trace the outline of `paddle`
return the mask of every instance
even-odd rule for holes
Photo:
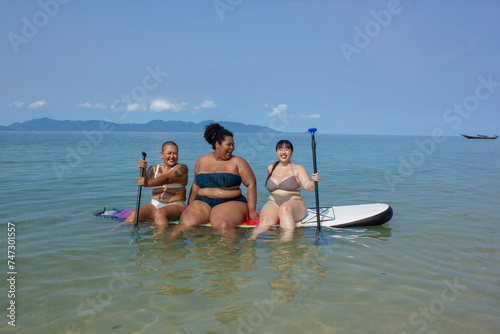
[[[140,184],[138,187],[137,201],[136,206],[135,222],[134,225],[134,229],[136,229],[138,224],[139,212],[141,197],[142,190],[142,186]],[[144,172],[144,168],[141,168],[140,171],[140,177],[143,177]],[[143,159],[145,160],[147,156],[148,155],[144,152],[142,152]]]
[[[312,149],[313,165],[313,173],[317,173],[316,151],[315,134],[317,130],[316,128],[311,128],[307,130],[311,133],[311,145]],[[319,198],[318,183],[314,180],[315,186],[315,203],[316,207],[317,223],[317,231],[319,232],[321,229],[320,217],[319,212]]]
[[[331,244],[329,240],[319,236],[321,230],[321,226],[319,208],[319,195],[318,182],[314,181],[315,185],[315,204],[316,208],[317,228],[317,239],[315,243],[317,245],[324,245]],[[313,172],[317,174],[316,151],[315,132],[318,130],[315,128],[311,128],[307,130],[311,133],[311,142],[313,162]]]

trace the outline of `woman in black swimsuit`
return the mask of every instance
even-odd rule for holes
[[[212,146],[213,151],[200,157],[196,162],[194,180],[191,189],[188,206],[180,218],[180,222],[171,233],[170,239],[174,239],[183,232],[202,223],[209,222],[222,233],[232,234],[236,227],[248,216],[252,219],[259,219],[256,210],[256,200],[257,196],[255,175],[247,162],[242,158],[232,154],[235,148],[233,137],[233,133],[216,123],[207,125],[204,135],[205,140]],[[247,186],[247,198],[242,194],[240,184]]]
[[[295,223],[305,217],[306,213],[306,206],[300,194],[301,185],[305,190],[309,191],[314,189],[314,181],[320,182],[320,175],[316,173],[312,175],[312,181],[309,177],[306,170],[303,166],[291,163],[290,160],[293,153],[293,145],[287,140],[280,140],[276,146],[276,152],[278,157],[278,161],[268,167],[268,176],[265,185],[270,194],[269,199],[260,212],[260,223],[254,230],[249,240],[255,240],[259,234],[267,230],[279,221],[280,227],[283,231],[282,241],[291,241],[295,227]]]

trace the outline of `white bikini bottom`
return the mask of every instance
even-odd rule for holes
[[[151,203],[157,208],[155,209],[159,209],[166,206],[171,205],[177,204],[181,204],[185,205],[185,202],[183,201],[177,201],[168,203],[164,203],[159,201],[155,199],[151,199]]]

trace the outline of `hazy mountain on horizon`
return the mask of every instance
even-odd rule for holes
[[[102,120],[74,121],[67,120],[61,121],[48,118],[40,118],[27,121],[21,123],[17,122],[7,126],[0,126],[0,131],[73,131],[94,130],[126,132],[204,132],[205,126],[215,121],[212,120],[206,120],[199,123],[179,121],[173,121],[153,120],[145,124],[131,123],[120,124]],[[251,125],[235,122],[219,121],[217,122],[232,132],[248,133],[269,132],[278,133],[282,131],[277,131],[270,128],[256,125]]]

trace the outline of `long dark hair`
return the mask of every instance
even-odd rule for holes
[[[215,151],[215,143],[219,143],[221,145],[227,135],[228,136],[233,137],[233,133],[230,131],[226,129],[218,123],[211,123],[205,127],[204,137],[205,139],[212,147]]]
[[[278,151],[278,149],[283,147],[291,149],[293,153],[293,147],[292,143],[288,140],[281,140],[277,142],[275,151]],[[269,179],[273,173],[280,161],[278,159],[273,165],[272,169],[267,178],[264,185],[266,185]]]

